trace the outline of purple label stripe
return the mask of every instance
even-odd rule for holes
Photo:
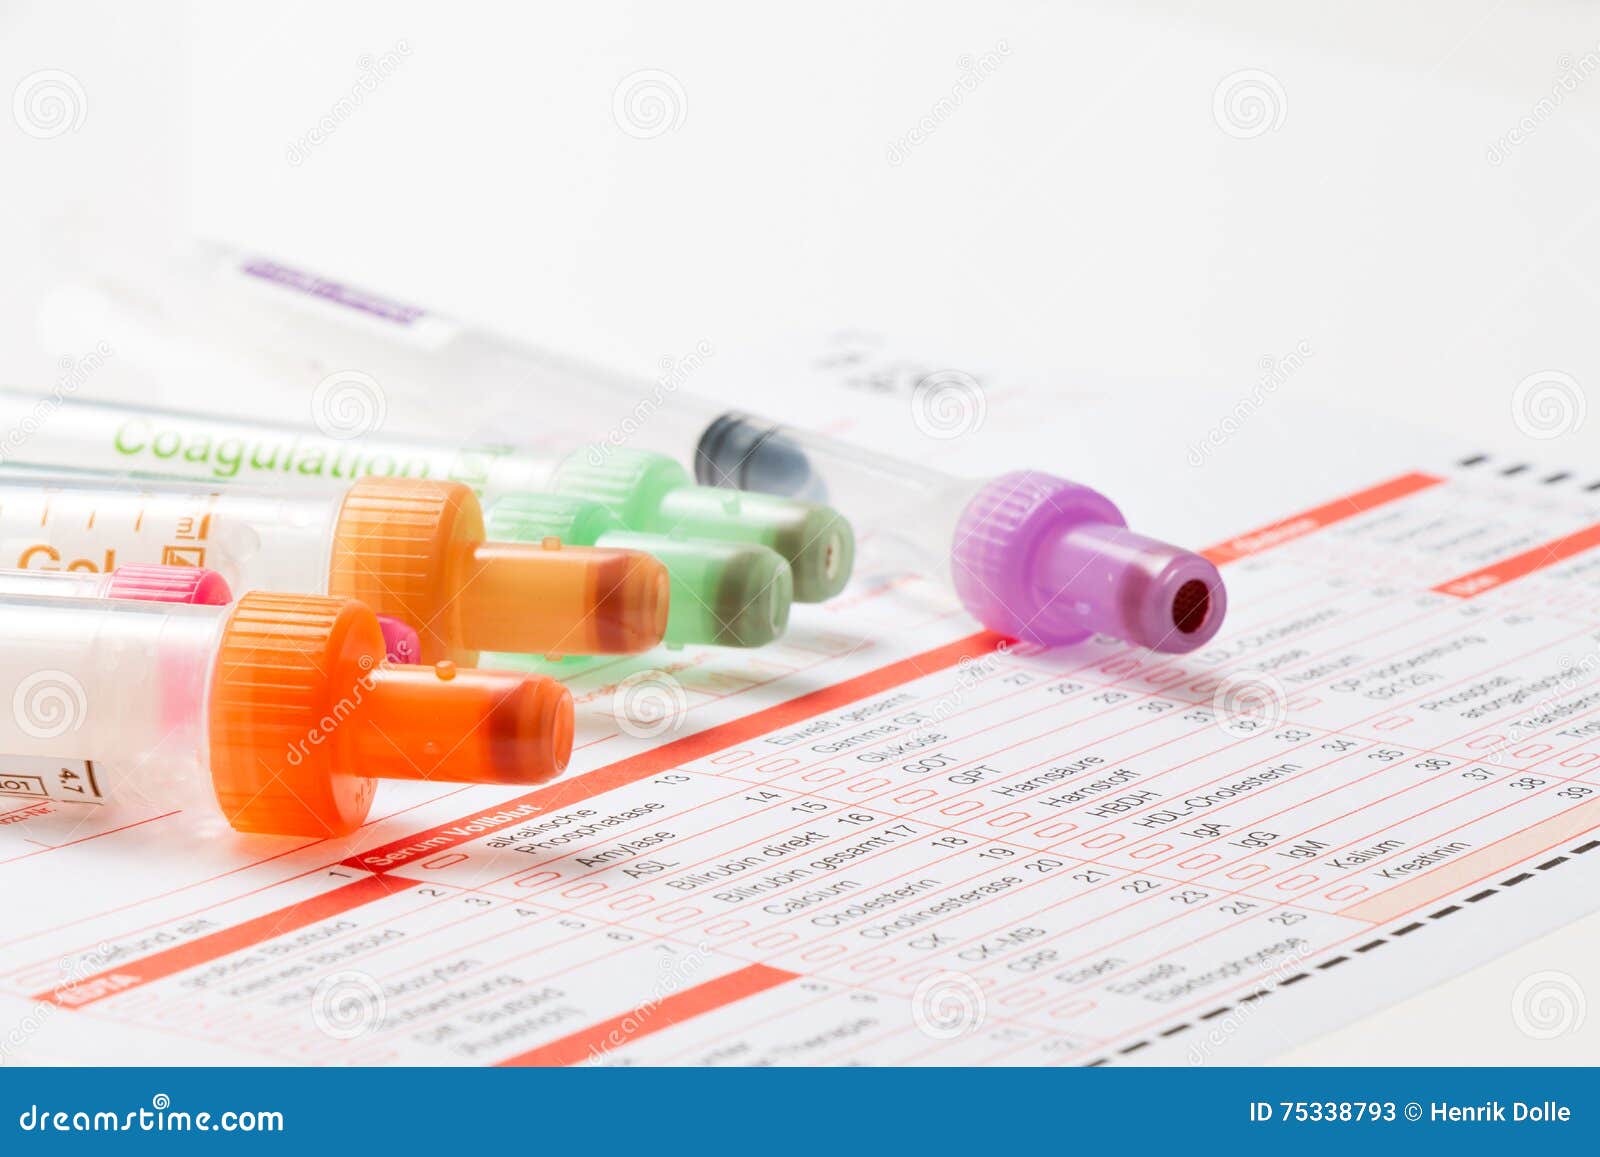
[[[251,261],[240,267],[242,273],[399,324],[408,326],[427,315],[423,309],[401,303],[346,285],[270,261]]]

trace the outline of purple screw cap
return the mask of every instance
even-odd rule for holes
[[[1113,503],[1094,490],[1043,472],[1010,473],[993,479],[968,503],[958,522],[951,558],[954,586],[965,607],[989,629],[1032,643],[1050,646],[1079,641],[1097,632],[1164,652],[1187,652],[1213,638],[1226,613],[1226,592],[1216,568],[1200,555],[1132,532]]]

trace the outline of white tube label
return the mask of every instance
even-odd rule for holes
[[[0,796],[20,797],[39,801],[100,804],[105,802],[94,763],[90,760],[59,760],[43,757],[21,756],[0,756]],[[20,813],[7,812],[0,815],[0,823],[12,822],[9,817]]]

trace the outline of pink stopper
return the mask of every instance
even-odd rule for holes
[[[197,605],[224,605],[232,601],[231,588],[219,573],[205,568],[151,564],[120,566],[106,578],[102,588],[102,597],[124,600]]]
[[[378,618],[385,645],[386,655],[389,661],[405,665],[414,665],[420,662],[420,637],[416,630],[400,620],[388,615],[379,615]]]

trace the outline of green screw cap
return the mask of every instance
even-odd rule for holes
[[[535,492],[518,492],[501,498],[490,506],[485,515],[486,533],[491,540],[529,542],[553,536],[573,546],[595,546],[602,534],[623,528],[623,524],[604,504],[564,495]]]
[[[668,621],[664,640],[669,644],[705,643],[733,647],[755,647],[774,641],[786,629],[794,592],[791,569],[779,553],[758,545],[687,540],[637,532],[619,531],[606,534],[599,545],[650,552],[667,566],[671,588]]]
[[[631,531],[765,546],[783,556],[791,568],[794,600],[818,603],[840,592],[848,580],[854,560],[854,538],[849,523],[833,508],[779,496],[695,485],[686,469],[667,455],[628,449],[611,449],[598,465],[581,452],[569,457],[558,467],[550,488],[559,493],[602,503]]]
[[[786,629],[793,596],[793,583],[789,566],[778,553],[758,545],[690,540],[622,530],[613,512],[596,502],[564,495],[521,493],[507,496],[492,505],[485,519],[490,539],[533,542],[552,536],[571,544],[643,551],[657,557],[667,568],[670,586],[669,609],[665,640],[669,645],[704,644],[753,648],[775,640]]]

